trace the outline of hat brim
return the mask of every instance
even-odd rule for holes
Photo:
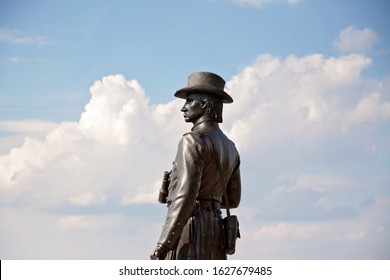
[[[194,87],[186,87],[179,90],[174,94],[175,97],[185,99],[191,94],[194,93],[208,93],[214,95],[215,95],[221,99],[223,103],[233,103],[233,99],[232,98],[229,94],[224,91],[219,89],[215,89],[208,87],[201,87],[198,86]]]

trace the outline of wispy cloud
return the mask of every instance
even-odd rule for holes
[[[26,137],[38,138],[39,139],[43,138],[51,131],[56,128],[57,124],[50,122],[39,120],[5,120],[0,122],[0,135],[7,135],[7,137],[0,137],[0,154],[3,154],[11,149],[21,145],[25,140]]]
[[[268,4],[277,3],[281,3],[296,4],[300,2],[302,0],[231,0],[233,3],[238,4],[244,6],[249,6],[260,7],[264,6]]]
[[[29,62],[36,63],[48,63],[52,61],[51,59],[41,57],[29,58],[23,57],[13,56],[6,59],[8,62],[16,64]]]
[[[17,57],[16,56],[8,58],[8,61],[12,63],[19,63],[27,61],[27,59],[23,57]]]
[[[13,120],[5,121],[0,121],[0,131],[6,131],[14,133],[30,134],[41,133],[39,134],[44,133],[46,134],[57,126],[56,124],[51,122],[40,120],[35,120],[31,119],[29,120],[25,120],[11,121]]]
[[[19,45],[41,46],[52,45],[54,42],[48,38],[44,36],[25,36],[21,34],[17,31],[12,31],[5,29],[0,29],[0,41],[6,42]]]

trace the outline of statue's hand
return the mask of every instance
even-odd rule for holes
[[[156,248],[150,257],[151,260],[161,260],[165,259],[166,256],[169,250],[169,249],[161,244],[158,244]]]

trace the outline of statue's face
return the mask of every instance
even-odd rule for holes
[[[203,103],[202,101],[193,99],[191,98],[187,98],[185,103],[181,110],[183,113],[184,118],[186,122],[190,122],[195,123],[199,118],[203,116],[204,112],[204,108]]]

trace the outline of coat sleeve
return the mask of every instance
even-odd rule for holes
[[[204,163],[204,158],[203,154],[204,150],[203,143],[200,137],[194,133],[186,133],[183,137],[179,144],[175,162],[177,170],[176,184],[170,187],[170,193],[168,199],[169,206],[167,216],[158,243],[163,245],[170,249],[174,247],[180,238],[183,228],[191,216],[194,209],[197,196],[199,191],[202,175],[202,171]]]
[[[229,208],[237,208],[239,205],[241,198],[241,182],[240,167],[240,163],[238,159],[238,163],[231,176],[228,182],[227,186],[226,191],[229,201]],[[222,207],[226,208],[225,201],[222,205]]]

